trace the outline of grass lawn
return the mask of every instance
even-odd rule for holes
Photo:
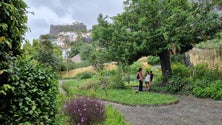
[[[155,93],[149,92],[144,92],[136,93],[136,90],[132,90],[131,88],[117,90],[117,89],[106,89],[107,95],[106,97],[105,91],[99,88],[95,89],[80,89],[82,84],[84,84],[84,80],[72,80],[63,83],[63,88],[67,91],[68,95],[68,96],[77,95],[93,96],[101,99],[115,102],[128,105],[162,105],[174,103],[178,101],[178,99],[174,96],[162,94]]]

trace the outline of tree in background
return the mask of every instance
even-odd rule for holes
[[[61,69],[62,59],[62,52],[60,48],[53,44],[52,43],[49,39],[48,35],[42,35],[40,38],[40,40],[34,40],[32,46],[28,45],[31,43],[27,43],[24,45],[24,49],[26,52],[26,54],[30,55],[32,59],[34,59],[36,60],[47,67],[52,67],[54,71],[59,71]]]
[[[81,39],[74,42],[71,42],[70,47],[71,45],[71,49],[68,53],[68,57],[72,57],[80,53],[80,49],[82,45],[83,46],[84,45],[84,41],[82,41]]]
[[[83,46],[81,46],[80,51],[80,53],[79,53],[82,60],[88,60],[88,59],[92,53],[94,48],[92,45],[93,44],[86,44]]]
[[[124,2],[125,6],[125,11],[113,18],[114,23],[108,23],[105,18],[101,15],[99,15],[98,20],[99,24],[93,27],[93,38],[101,43],[100,45],[108,51],[114,60],[124,61],[128,63],[135,61],[142,56],[149,56],[147,55],[159,56],[161,65],[163,79],[162,84],[165,85],[168,79],[172,74],[170,62],[170,56],[169,51],[174,47],[176,47],[177,53],[184,53],[189,50],[192,49],[194,44],[199,43],[205,40],[213,38],[215,34],[220,28],[220,21],[218,15],[211,10],[213,10],[213,6],[207,2],[197,3],[189,2],[185,0],[127,0]]]
[[[25,58],[31,59],[35,59],[37,55],[37,53],[40,48],[40,43],[38,39],[34,39],[32,42],[32,44],[29,42],[24,43],[22,48],[25,56],[27,57]]]

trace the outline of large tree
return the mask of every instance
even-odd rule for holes
[[[178,53],[184,53],[189,50],[192,49],[194,44],[204,41],[204,40],[213,38],[214,34],[220,29],[220,21],[217,14],[213,10],[213,6],[206,2],[197,3],[191,2],[184,0],[127,0],[124,2],[125,6],[125,11],[113,18],[114,23],[108,23],[105,18],[101,18],[101,15],[98,19],[100,20],[98,25],[94,27],[93,33],[95,39],[103,43],[107,49],[112,53],[112,55],[116,54],[118,57],[122,56],[126,58],[120,58],[127,60],[127,62],[131,63],[136,60],[142,56],[153,55],[159,56],[161,62],[161,66],[163,79],[163,84],[166,84],[168,77],[172,75],[172,72],[170,62],[170,56],[169,51],[174,47],[176,47]]]
[[[61,69],[62,57],[62,53],[61,49],[60,49],[55,45],[50,40],[48,35],[41,35],[40,39],[39,44],[35,44],[40,46],[38,47],[40,48],[35,47],[36,49],[36,53],[37,51],[36,55],[32,55],[34,56],[33,58],[40,62],[42,64],[46,66],[47,67],[52,67],[54,71],[59,71]]]

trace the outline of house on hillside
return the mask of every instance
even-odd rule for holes
[[[73,62],[81,62],[81,59],[79,54],[76,55],[71,58],[72,63]]]
[[[71,41],[75,41],[76,40],[78,36],[76,32],[61,32],[58,34],[58,38],[56,39],[60,39],[62,41],[66,40]]]

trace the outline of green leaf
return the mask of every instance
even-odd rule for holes
[[[5,39],[6,38],[2,36],[1,38],[0,36],[0,43],[4,41]]]

